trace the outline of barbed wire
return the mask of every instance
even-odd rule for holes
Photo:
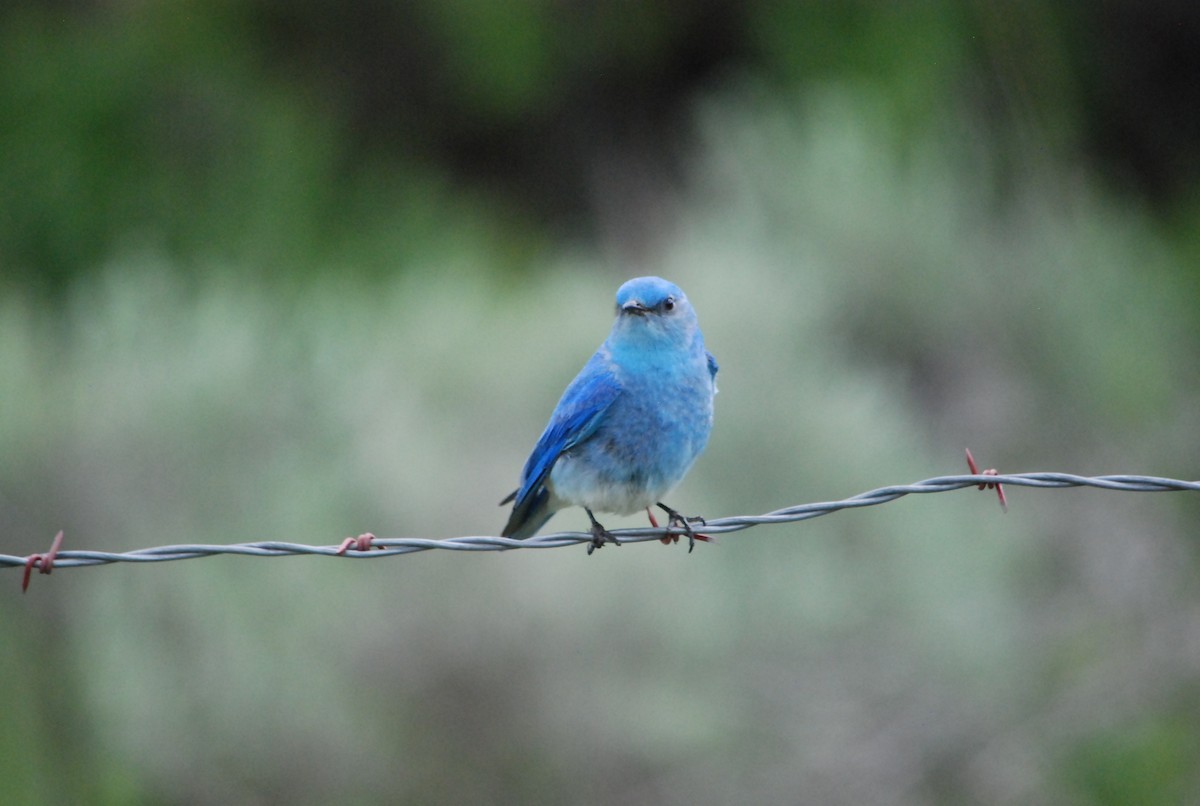
[[[83,550],[57,550],[63,538],[60,532],[50,553],[21,556],[0,554],[0,567],[24,567],[24,587],[33,568],[48,574],[52,568],[91,566],[122,562],[153,563],[225,555],[268,557],[308,555],[362,559],[387,557],[437,549],[455,551],[501,551],[515,549],[544,549],[592,543],[592,533],[565,531],[538,535],[522,540],[493,536],[466,536],[441,539],[407,538],[377,538],[370,534],[348,539],[340,545],[320,546],[278,541],[265,541],[236,544],[181,544],[119,552]],[[840,500],[795,505],[756,516],[735,516],[704,521],[702,528],[705,535],[726,534],[761,525],[796,522],[844,510],[884,504],[909,495],[945,492],[971,487],[996,489],[1004,505],[1003,485],[1039,488],[1091,487],[1104,490],[1136,492],[1200,491],[1200,481],[1186,481],[1153,476],[1127,475],[1084,476],[1053,472],[999,474],[991,470],[980,473],[935,477],[911,484],[886,486]],[[611,534],[620,544],[672,539],[687,536],[680,527],[654,528],[644,527],[612,530]]]

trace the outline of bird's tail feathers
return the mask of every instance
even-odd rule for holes
[[[550,492],[543,487],[530,493],[522,500],[517,500],[501,535],[515,539],[525,539],[535,534],[557,512],[550,504]],[[518,496],[514,493],[503,500],[500,505],[506,504]]]

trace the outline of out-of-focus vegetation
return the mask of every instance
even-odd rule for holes
[[[0,553],[40,552],[60,527],[73,549],[272,539],[329,544],[362,531],[409,536],[495,533],[506,495],[560,390],[606,332],[616,285],[634,273],[662,273],[687,289],[723,370],[713,442],[671,503],[709,516],[756,512],[960,470],[964,445],[1000,469],[1148,473],[1196,479],[1200,428],[1197,290],[1200,119],[1200,14],[1187,5],[1015,3],[314,4],[13,2],[0,19]],[[758,528],[685,553],[657,546],[479,555],[432,554],[367,562],[224,559],[58,571],[19,596],[17,572],[1,573],[0,778],[21,802],[955,802],[1176,803],[1200,800],[1200,577],[1194,497],[1013,490],[1007,516],[982,494],[941,494],[790,526]],[[562,513],[550,528],[582,527],[580,513]]]

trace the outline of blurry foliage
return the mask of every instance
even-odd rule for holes
[[[1191,716],[1199,712],[1200,702],[1191,701],[1180,708],[1176,715],[1164,715],[1142,724],[1123,725],[1121,729],[1095,736],[1084,742],[1064,767],[1064,772],[1085,801],[1104,804],[1163,803],[1188,803],[1193,794],[1186,789],[1189,778],[1194,778],[1196,761],[1200,756],[1200,735]]]
[[[969,802],[1170,803],[1196,798],[1196,707],[1198,595],[1193,498],[1022,489],[1002,516],[993,497],[967,491],[729,536],[690,555],[658,545],[471,555],[441,553],[368,561],[224,559],[58,571],[20,596],[15,571],[0,576],[0,632],[21,648],[0,670],[28,700],[1,715],[0,750],[16,742],[10,787],[55,801],[477,801],[947,803]],[[961,469],[964,443],[1004,469],[1142,470],[1192,476],[1198,418],[1191,305],[1168,272],[1174,261],[1148,219],[1058,172],[1021,183],[998,211],[988,150],[964,137],[974,124],[947,118],[897,157],[887,115],[871,93],[777,94],[749,82],[710,97],[697,112],[701,142],[681,223],[653,268],[687,288],[723,370],[712,445],[677,494],[683,506],[707,513],[752,512]],[[586,255],[561,255],[524,281],[503,277],[481,243],[377,283],[348,284],[331,271],[282,296],[275,284],[217,265],[192,289],[161,256],[125,257],[78,281],[58,315],[46,316],[22,294],[0,299],[0,363],[11,392],[0,399],[0,547],[21,554],[64,526],[73,545],[107,549],[275,537],[328,544],[354,532],[439,536],[493,532],[504,518],[499,507],[558,392],[607,327],[617,278]],[[76,774],[49,778],[47,756],[66,745]],[[566,511],[551,528],[584,527],[582,512]]]
[[[149,4],[66,14],[17,9],[0,12],[0,148],[7,157],[0,166],[0,269],[5,280],[60,291],[75,274],[96,268],[115,251],[164,249],[187,263],[234,259],[278,281],[304,275],[356,245],[383,242],[389,250],[383,255],[356,248],[353,272],[378,271],[443,249],[446,211],[454,210],[456,242],[444,247],[453,252],[478,228],[497,246],[515,245],[513,259],[526,255],[537,239],[512,216],[479,214],[479,193],[447,187],[446,178],[433,167],[408,158],[404,151],[353,151],[344,120],[315,89],[264,70],[242,20],[225,4]]]
[[[555,396],[606,328],[615,280],[643,267],[678,280],[696,303],[723,372],[713,444],[680,493],[710,513],[753,512],[960,468],[964,443],[1001,469],[1157,472],[1194,478],[1197,420],[1197,192],[1196,15],[1187,4],[1010,3],[661,3],[283,2],[22,2],[0,11],[0,550],[22,554],[64,526],[74,549],[277,538],[322,543],[362,529],[432,537],[488,531]],[[11,790],[50,802],[330,800],[702,802],[1017,802],[1174,803],[1197,794],[1195,516],[1191,499],[1027,493],[1006,517],[967,493],[733,537],[686,558],[667,549],[425,556],[367,563],[223,560],[58,572],[17,600],[15,572],[0,577],[0,625],[13,648],[0,661],[11,702],[0,714],[0,769]],[[635,259],[603,272],[606,234]]]
[[[385,242],[386,256],[366,249],[346,271],[391,271],[461,235],[463,221],[520,267],[550,239],[596,234],[597,209],[654,206],[661,191],[678,183],[680,146],[688,141],[687,108],[694,91],[746,71],[796,86],[826,81],[863,83],[887,99],[901,144],[932,113],[963,106],[1061,157],[1086,144],[1122,183],[1162,202],[1196,203],[1200,132],[1199,64],[1200,16],[1187,4],[1107,3],[1100,12],[1072,4],[923,2],[774,3],[668,2],[654,4],[417,2],[289,3],[272,0],[158,3],[24,2],[0,9],[0,279],[54,290],[130,243],[165,248],[181,259],[235,257],[271,276],[307,273],[357,244]],[[627,187],[597,198],[607,161],[618,157],[651,186],[648,198],[634,198]],[[636,210],[620,220],[628,230],[646,218]],[[458,227],[437,226],[451,213]]]

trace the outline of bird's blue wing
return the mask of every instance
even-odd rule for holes
[[[605,359],[598,353],[588,363],[567,388],[555,409],[547,426],[527,461],[523,471],[520,488],[502,503],[516,499],[504,535],[514,532],[534,514],[548,497],[545,482],[559,457],[594,433],[605,413],[620,394],[620,384],[605,365]]]
[[[708,369],[710,373],[710,376],[714,382],[718,372],[719,368],[718,364],[714,356],[710,352],[706,352]]]

